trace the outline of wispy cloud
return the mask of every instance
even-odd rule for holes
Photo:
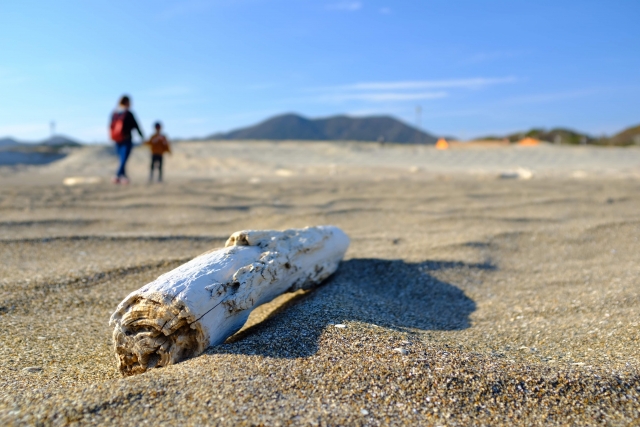
[[[322,95],[317,99],[324,101],[333,101],[335,102],[350,101],[387,102],[392,101],[399,101],[422,100],[443,98],[448,96],[448,92],[440,91],[438,92],[421,92],[417,93],[403,92],[368,92],[346,93],[337,93]]]
[[[521,104],[528,104],[545,103],[584,97],[594,95],[605,92],[610,92],[602,88],[592,88],[590,89],[545,93],[534,94],[521,96],[506,99],[501,102],[508,105]]]
[[[387,7],[383,7],[379,9],[379,13],[382,14],[390,14],[391,12],[391,8]]]
[[[344,2],[332,3],[326,5],[326,8],[330,10],[351,11],[357,11],[363,8],[363,3],[356,1],[349,2],[348,0]]]
[[[460,90],[475,90],[493,85],[510,83],[518,80],[514,76],[495,78],[487,78],[481,77],[462,79],[397,81],[375,82],[362,82],[336,86],[309,88],[308,91],[320,93],[314,100],[326,102],[362,101],[367,102],[386,102],[409,101],[437,99],[448,97],[451,91]]]
[[[475,89],[498,84],[512,83],[517,81],[516,77],[510,76],[509,77],[493,78],[477,78],[459,79],[437,80],[404,81],[384,82],[368,82],[358,83],[334,87],[333,89],[350,90],[409,90],[432,89],[457,88]]]
[[[413,107],[408,109],[405,107],[397,108],[397,104],[391,104],[387,105],[378,105],[367,108],[364,108],[347,110],[344,114],[348,116],[356,117],[361,116],[384,115],[389,115],[404,116],[409,110],[412,114],[414,111]]]

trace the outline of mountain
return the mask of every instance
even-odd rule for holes
[[[324,134],[321,128],[312,120],[293,114],[284,114],[286,115],[277,116],[252,126],[231,131],[227,133],[221,133],[211,136],[212,139],[239,140],[239,139],[276,140],[320,140],[324,139]]]
[[[363,141],[381,141],[403,143],[420,143],[434,144],[438,138],[408,125],[394,118],[387,116],[376,116],[357,118],[342,115],[319,119],[310,119],[294,114],[284,114],[266,120],[253,126],[239,129],[225,133],[212,134],[208,139],[237,140],[245,139],[262,140],[340,140]]]
[[[640,125],[628,128],[622,131],[608,139],[608,143],[612,145],[631,145],[633,144],[640,145]]]
[[[72,147],[78,147],[82,145],[81,143],[73,139],[63,135],[54,135],[46,139],[38,142],[25,142],[16,140],[10,137],[0,138],[0,149],[27,149],[37,147],[49,147],[53,148]]]
[[[44,146],[55,147],[78,147],[82,145],[81,143],[77,141],[63,135],[54,135],[38,143],[38,145]]]
[[[405,124],[397,119],[387,116],[378,116],[359,118],[352,118],[345,116],[336,116],[324,119],[316,119],[315,122],[323,129],[327,140],[349,140],[376,141],[382,139],[389,142],[407,143],[418,142],[433,144],[437,141],[436,137]]]
[[[4,148],[15,147],[24,144],[14,139],[9,137],[4,137],[6,138],[0,138],[0,148]]]

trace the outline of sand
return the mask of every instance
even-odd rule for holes
[[[557,148],[550,146],[459,149],[442,152],[423,147],[381,146],[377,144],[281,143],[176,143],[175,155],[166,162],[165,184],[146,184],[147,153],[138,149],[130,165],[133,184],[125,188],[106,183],[115,161],[104,148],[90,146],[48,166],[0,168],[0,400],[0,423],[10,425],[106,424],[231,425],[630,425],[640,419],[640,149]],[[205,250],[222,245],[232,231],[250,228],[286,228],[331,223],[347,231],[353,242],[339,271],[318,290],[285,296],[256,310],[245,328],[222,345],[188,361],[131,378],[121,378],[116,370],[107,318],[126,294]],[[101,177],[102,183],[66,186],[61,182],[69,176]],[[502,172],[521,168],[532,171],[532,179],[498,179]]]

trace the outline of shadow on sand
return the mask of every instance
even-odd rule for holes
[[[419,263],[408,263],[398,260],[364,259],[352,259],[341,264],[337,272],[320,288],[298,296],[277,308],[263,321],[234,335],[225,344],[207,349],[207,354],[248,354],[279,358],[307,357],[317,353],[319,336],[328,325],[353,321],[363,322],[397,330],[413,329],[428,330],[460,330],[470,327],[469,315],[476,310],[476,304],[457,287],[433,277],[429,272],[446,269],[470,269],[495,270],[492,264],[470,264],[458,262],[427,261]]]

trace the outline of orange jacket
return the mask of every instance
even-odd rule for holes
[[[171,151],[169,143],[164,135],[156,133],[146,142],[145,141],[144,145],[149,146],[152,154],[157,155],[161,155],[166,152],[171,153]]]

